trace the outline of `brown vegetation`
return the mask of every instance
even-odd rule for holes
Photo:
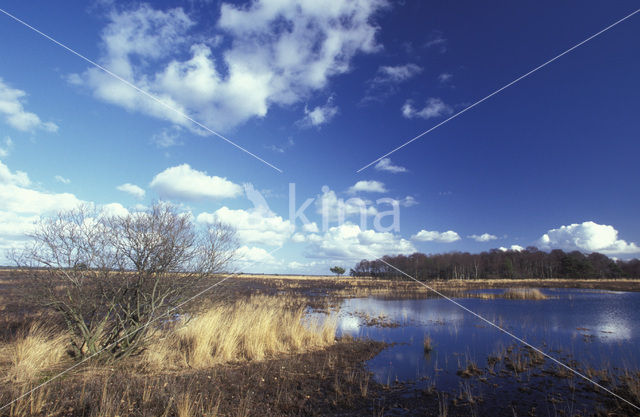
[[[550,298],[537,288],[508,288],[503,293],[466,293],[466,296],[483,299],[493,299],[502,298],[512,300],[545,300]]]
[[[238,384],[226,371],[248,366],[329,348],[335,343],[335,321],[330,318],[318,322],[305,316],[304,305],[289,297],[258,296],[231,303],[216,303],[194,318],[181,317],[154,328],[147,339],[143,352],[115,363],[94,361],[18,401],[0,415],[22,416],[35,415],[46,410],[51,415],[139,415],[176,415],[180,416],[228,414],[231,405],[247,411],[254,408],[251,391],[246,391],[239,398],[229,394],[244,387],[229,385]],[[0,389],[2,406],[75,361],[68,355],[70,337],[59,328],[42,324],[33,326],[1,346],[0,375],[4,388]],[[260,378],[264,386],[267,375],[276,386],[293,384],[293,375],[286,375],[285,366],[274,371],[284,380],[273,377],[269,368],[253,365],[261,370],[261,374],[243,376],[245,386],[254,384],[253,378]],[[357,363],[351,363],[351,384],[366,394],[369,379],[368,372],[356,369]],[[188,375],[205,380],[210,390],[215,387],[216,395],[204,395],[200,386],[185,384]],[[313,364],[317,372],[339,371],[332,356],[331,363]],[[340,379],[348,376],[333,376],[342,391]],[[290,395],[290,392],[280,392],[280,397]],[[283,403],[290,404],[289,400],[279,398]],[[177,385],[168,389],[169,382]],[[228,385],[218,386],[222,380]]]

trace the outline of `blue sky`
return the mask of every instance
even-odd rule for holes
[[[640,236],[638,181],[640,60],[637,50],[640,15],[636,15],[392,155],[386,160],[357,173],[358,169],[635,10],[636,2],[487,2],[283,1],[225,2],[199,1],[139,3],[121,2],[26,2],[5,0],[1,8],[168,104],[173,112],[2,13],[0,19],[0,250],[22,245],[36,218],[86,202],[115,213],[141,209],[157,200],[170,200],[190,212],[199,225],[216,219],[237,225],[241,242],[239,269],[261,272],[324,273],[336,262],[349,267],[357,260],[395,253],[469,251],[532,246],[601,252],[624,259],[638,256]],[[290,218],[290,182],[296,185],[296,210],[309,198],[315,199],[304,212],[311,224],[304,226],[301,218]],[[195,125],[184,114],[278,167],[281,173]],[[398,221],[396,229],[374,227],[375,215],[382,217],[382,227]],[[382,213],[393,208],[389,200],[396,200],[396,217]],[[367,225],[360,224],[360,209],[367,213]],[[341,206],[346,212],[344,222],[336,217]],[[328,221],[324,226],[321,210],[323,200]]]

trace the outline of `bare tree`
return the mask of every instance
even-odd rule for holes
[[[108,216],[86,207],[60,213],[56,217],[43,220],[37,225],[32,244],[16,258],[20,267],[28,265],[34,294],[44,304],[60,314],[73,335],[72,346],[77,356],[87,356],[107,348],[113,358],[135,354],[142,346],[149,329],[148,324],[202,290],[208,282],[207,277],[227,270],[231,265],[237,245],[234,228],[219,223],[213,224],[206,229],[197,228],[188,214],[182,214],[173,206],[159,202],[146,211],[117,216]]]

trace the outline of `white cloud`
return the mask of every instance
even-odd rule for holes
[[[237,258],[237,262],[244,267],[255,267],[257,270],[263,264],[272,265],[278,263],[278,262],[273,255],[264,249],[259,247],[249,247],[245,245],[237,249],[235,254]]]
[[[152,142],[156,144],[157,147],[162,148],[166,148],[182,144],[179,140],[181,128],[175,125],[170,128],[164,128],[159,132],[152,136]]]
[[[494,235],[488,233],[484,233],[481,235],[473,235],[467,236],[470,238],[478,242],[487,242],[492,240],[496,240],[498,237]]]
[[[321,106],[316,106],[310,111],[306,105],[304,111],[305,115],[306,116],[297,123],[303,127],[319,126],[330,122],[338,113],[338,107],[333,105],[333,97],[329,97],[325,105]]]
[[[43,122],[37,114],[26,111],[24,107],[25,98],[27,94],[21,90],[12,88],[0,78],[0,114],[4,115],[5,122],[14,128],[23,131],[33,131],[37,129],[53,132],[58,131],[58,126],[51,122]]]
[[[351,260],[372,259],[385,255],[406,254],[414,253],[416,249],[409,241],[389,232],[377,232],[373,230],[361,230],[359,226],[351,223],[347,223],[330,228],[322,235],[309,235],[310,244],[306,255],[311,258],[320,257],[346,258]]]
[[[0,239],[15,238],[22,238],[27,234],[32,232],[34,228],[34,223],[39,219],[39,215],[21,215],[15,212],[0,210]]]
[[[280,246],[284,244],[294,232],[295,227],[289,220],[285,220],[281,217],[269,211],[258,209],[243,210],[241,209],[235,210],[223,207],[212,213],[202,213],[197,216],[197,221],[203,223],[212,223],[216,221],[229,224],[236,228],[238,238],[242,243],[253,244],[259,244],[273,246]]]
[[[133,184],[127,183],[126,183],[116,187],[117,190],[125,192],[133,196],[138,199],[142,199],[145,195],[145,190],[138,186]]]
[[[398,85],[412,78],[423,71],[417,64],[409,63],[404,65],[390,66],[383,66],[379,67],[374,77],[367,82],[367,88],[365,96],[361,101],[361,104],[366,104],[370,102],[384,102],[385,98],[395,93],[398,89]]]
[[[450,230],[445,232],[430,231],[424,230],[420,230],[419,232],[411,237],[411,239],[424,242],[429,241],[444,243],[451,243],[457,241],[461,239],[459,235],[455,232]]]
[[[309,233],[317,233],[319,232],[319,228],[317,224],[315,222],[311,222],[303,225],[302,228],[303,231]]]
[[[323,266],[327,267],[325,270],[320,270],[320,272],[324,272],[328,269],[328,265],[332,264],[332,261],[316,261],[304,262],[292,261],[287,264],[287,267],[291,270],[301,272],[303,271],[308,273],[310,271],[318,272],[318,267]]]
[[[60,175],[55,175],[54,180],[63,184],[68,184],[72,181],[71,180]]]
[[[598,224],[592,221],[588,221],[580,224],[573,224],[550,230],[539,239],[539,244],[542,249],[552,249],[557,248],[569,251],[576,250],[586,252],[599,252],[605,254],[625,254],[640,253],[640,248],[633,242],[627,242],[618,238],[618,232],[613,226]]]
[[[291,241],[295,243],[301,243],[306,241],[306,237],[304,234],[300,233],[296,233],[291,237]]]
[[[353,186],[349,187],[348,191],[351,195],[359,192],[366,192],[383,193],[387,192],[386,188],[382,182],[371,180],[362,180],[357,182]]]
[[[278,153],[283,153],[289,148],[290,148],[295,145],[295,140],[294,142],[293,138],[289,137],[286,142],[285,142],[280,145],[271,144],[269,145],[265,145],[265,149],[266,148]]]
[[[453,75],[449,73],[441,73],[438,77],[438,81],[443,84],[447,83],[448,82],[452,79]]]
[[[428,41],[424,44],[428,48],[434,48],[438,49],[440,53],[446,53],[447,49],[448,40],[444,36],[442,32],[438,30],[434,30],[429,37]]]
[[[398,173],[407,172],[408,170],[404,167],[393,164],[390,158],[383,158],[374,165],[374,169],[381,171],[385,171],[393,173]]]
[[[427,119],[445,116],[449,115],[453,113],[452,107],[446,104],[439,98],[432,97],[427,99],[425,106],[419,110],[415,108],[410,100],[406,101],[402,108],[402,113],[405,118],[413,118],[418,117]]]
[[[126,216],[130,214],[129,210],[119,203],[111,203],[100,206],[100,214],[101,214],[107,217]]]
[[[399,204],[404,207],[410,207],[414,206],[418,204],[417,200],[412,196],[406,196],[404,199],[400,200],[399,199]]]
[[[187,164],[183,164],[175,167],[168,168],[155,176],[149,186],[157,191],[162,197],[190,200],[197,200],[206,198],[210,198],[214,199],[236,197],[242,194],[243,190],[241,186],[221,177],[215,176],[210,176],[205,172],[198,171],[193,169]]]
[[[0,147],[0,158],[3,158],[9,155],[10,152],[13,147],[13,142],[11,138],[7,136],[5,139],[4,143],[4,147]]]
[[[353,197],[346,200],[337,197],[336,193],[327,186],[322,186],[322,193],[316,201],[317,213],[326,217],[329,221],[342,220],[351,216],[375,216],[378,212],[376,208],[367,200],[357,197]]]
[[[76,207],[83,202],[77,198],[73,194],[67,193],[49,193],[30,189],[15,185],[0,184],[0,210],[5,210],[18,213],[41,213],[64,210],[68,210]]]
[[[396,66],[382,66],[378,69],[376,77],[373,80],[374,83],[398,83],[403,82],[413,77],[422,71],[421,67],[412,63],[408,63],[408,64]]]
[[[29,186],[31,182],[26,172],[21,171],[17,171],[14,173],[11,172],[9,168],[0,161],[0,185],[14,185],[24,187]]]
[[[509,251],[520,252],[524,250],[525,248],[519,245],[515,244],[513,246],[512,244],[509,248],[503,247],[502,247],[497,248],[501,251],[505,252]]]
[[[238,6],[222,3],[217,27],[228,41],[223,43],[209,41],[193,34],[191,29],[200,23],[179,8],[162,11],[145,4],[135,9],[111,13],[110,22],[102,33],[103,54],[98,61],[113,72],[158,97],[170,106],[215,129],[228,129],[255,117],[264,117],[272,105],[286,106],[303,101],[312,93],[326,87],[330,77],[350,71],[352,58],[359,53],[371,53],[380,49],[375,40],[377,28],[371,21],[373,15],[387,4],[384,0],[356,0],[347,2],[335,0],[324,2],[289,0],[277,1],[256,0],[247,5]],[[185,119],[95,68],[90,68],[81,74],[68,77],[72,83],[87,85],[102,100],[193,128]]]
[[[19,171],[13,172],[0,161],[0,263],[7,262],[4,258],[4,251],[8,249],[15,249],[23,246],[28,233],[33,232],[34,224],[41,215],[74,208],[83,203],[73,195],[68,193],[58,194],[41,191],[28,188],[31,184],[27,174]]]

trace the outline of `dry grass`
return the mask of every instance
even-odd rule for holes
[[[423,348],[425,353],[430,353],[433,349],[433,343],[431,338],[430,335],[426,335],[424,338],[423,343]]]
[[[8,359],[8,366],[2,378],[3,382],[23,383],[35,380],[44,373],[59,366],[67,355],[68,339],[67,335],[58,333],[46,329],[46,324],[34,324],[27,331],[20,334],[13,341],[2,347],[1,352],[2,357]]]
[[[509,288],[501,293],[466,293],[464,296],[483,299],[487,300],[500,298],[512,300],[547,300],[549,297],[536,288]]]
[[[228,305],[218,305],[189,320],[183,320],[175,325],[175,331],[158,331],[152,337],[148,350],[143,354],[142,363],[150,369],[177,367],[203,368],[222,363],[247,360],[262,360],[266,357],[282,353],[295,353],[330,346],[335,340],[336,320],[328,319],[323,322],[315,321],[307,318],[303,307],[291,308],[286,300],[274,297],[260,296]]]
[[[549,298],[537,288],[509,288],[502,294],[502,298],[514,300],[545,300]]]

